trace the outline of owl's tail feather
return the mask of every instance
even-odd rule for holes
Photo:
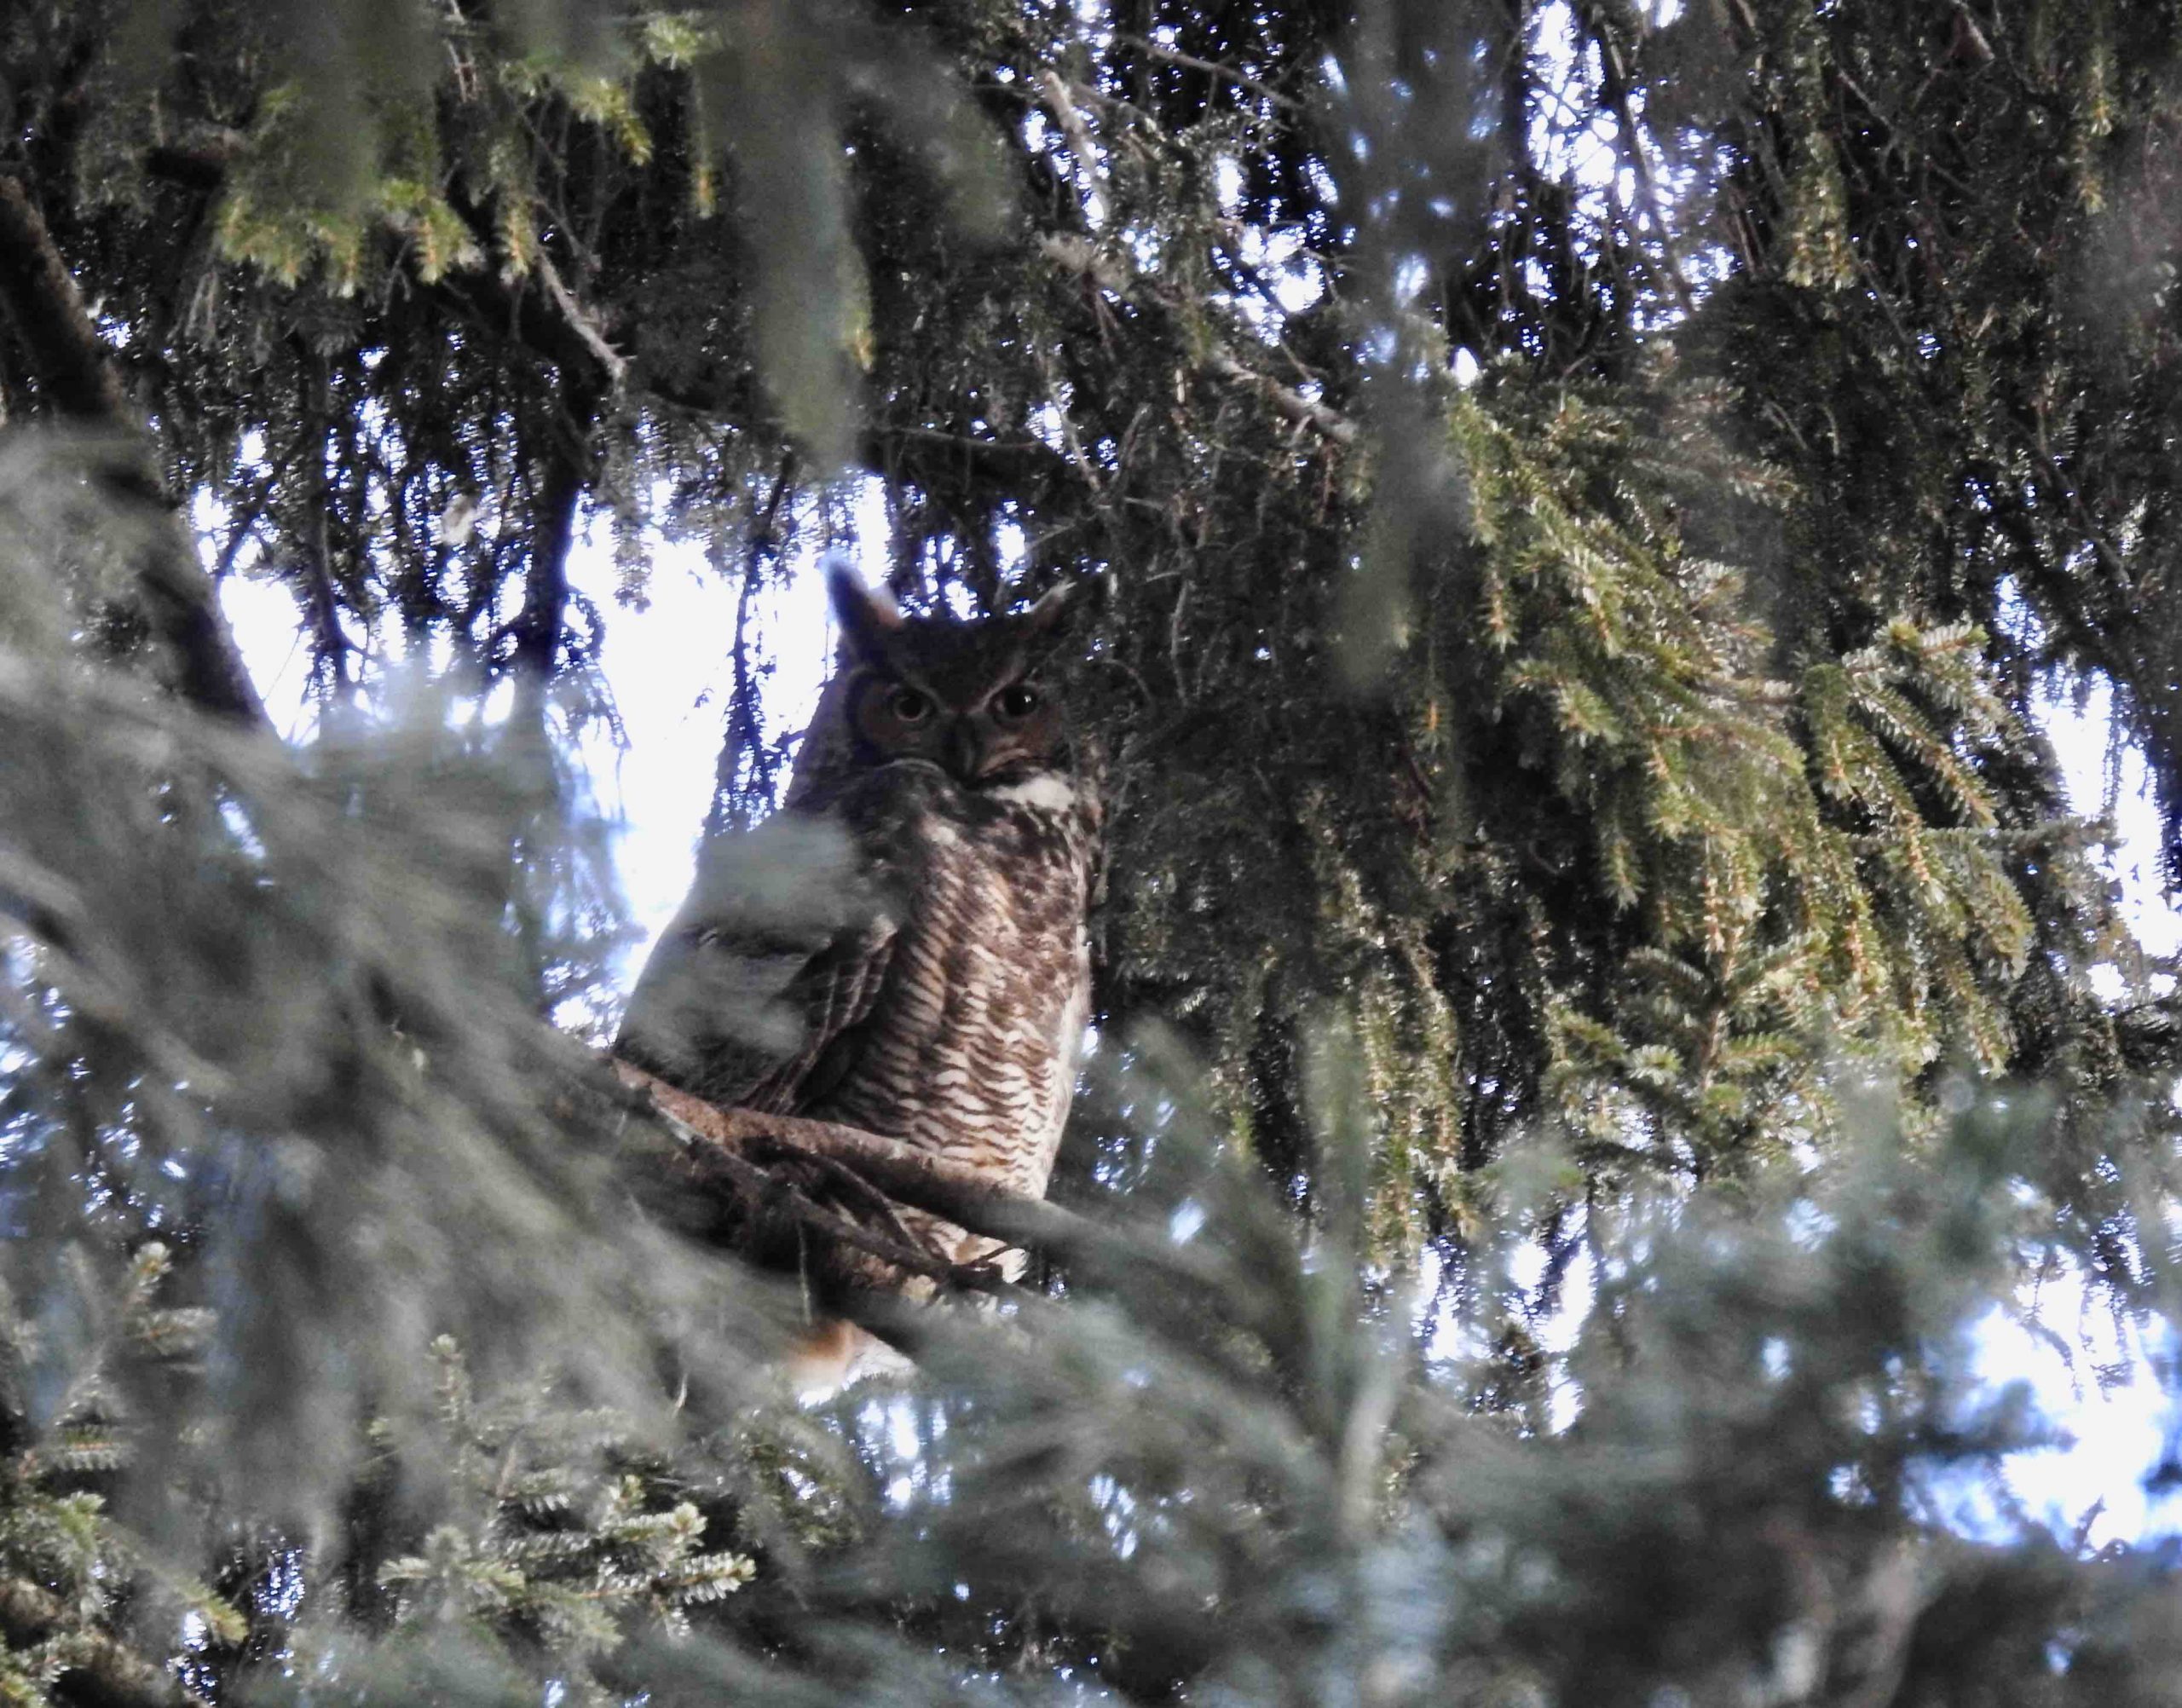
[[[784,1364],[792,1388],[800,1399],[813,1400],[827,1398],[856,1381],[875,1376],[900,1376],[914,1367],[905,1354],[866,1330],[842,1319],[818,1318],[796,1335]]]

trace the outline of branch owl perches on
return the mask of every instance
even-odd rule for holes
[[[924,1158],[947,1178],[1022,1201],[1042,1198],[1065,1121],[1088,1008],[1089,966],[1085,932],[1100,810],[1059,701],[1044,676],[1088,583],[1062,583],[1025,612],[972,621],[912,616],[839,567],[828,578],[841,636],[840,661],[806,735],[780,813],[704,851],[694,886],[638,981],[615,1052],[632,1081],[653,1079],[720,1112],[744,1139],[759,1139],[751,1117],[789,1117],[770,1157],[794,1176],[802,1202],[838,1220],[804,1214],[789,1256],[803,1272],[822,1312],[857,1290],[929,1295],[941,1275],[1019,1275],[1022,1252],[887,1193],[854,1158],[832,1153],[822,1122],[886,1143],[861,1157]]]

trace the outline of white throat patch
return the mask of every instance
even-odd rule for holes
[[[1044,771],[1020,781],[996,787],[988,791],[990,799],[1044,810],[1058,814],[1071,811],[1076,805],[1075,790],[1063,776],[1052,771]]]

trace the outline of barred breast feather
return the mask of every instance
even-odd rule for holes
[[[1059,771],[1042,771],[988,788],[967,788],[932,763],[898,759],[811,794],[722,851],[660,944],[632,996],[619,1053],[711,1101],[834,1121],[903,1140],[1032,1197],[1044,1193],[1069,1108],[1089,994],[1084,920],[1096,825],[1095,798]],[[984,1256],[987,1244],[930,1217],[903,1211],[909,1230],[958,1261]],[[886,1265],[850,1252],[828,1258],[834,1282],[902,1287]]]

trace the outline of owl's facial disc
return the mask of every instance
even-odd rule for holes
[[[846,569],[834,571],[832,589],[847,664],[855,675],[849,687],[851,725],[867,760],[921,759],[942,767],[967,788],[989,788],[1024,781],[1037,773],[1071,770],[1068,730],[1059,704],[1036,675],[1036,665],[1058,646],[1071,612],[1082,604],[1086,582],[1064,582],[1026,611],[973,621],[903,615],[888,598],[864,589]]]
[[[917,758],[938,765],[967,787],[985,787],[1021,780],[1034,772],[1053,769],[1065,762],[1066,733],[1057,707],[1036,678],[1016,674],[999,682],[929,680],[867,666],[854,700],[854,721],[859,736],[879,760]]]

